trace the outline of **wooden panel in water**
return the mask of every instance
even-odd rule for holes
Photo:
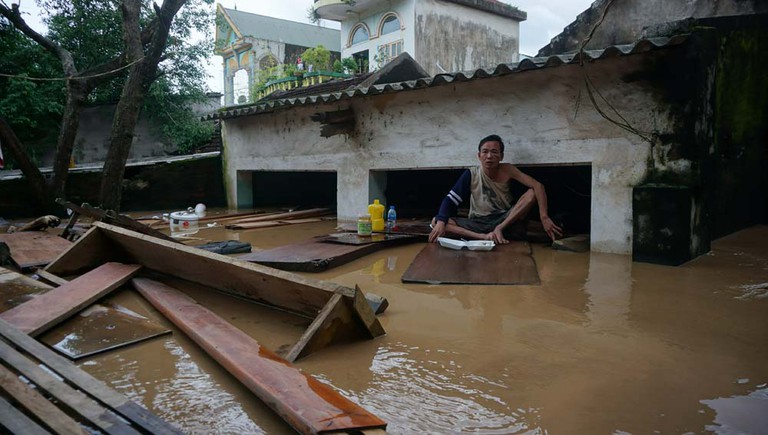
[[[34,336],[42,333],[66,318],[76,313],[124,283],[129,279],[141,268],[137,265],[128,265],[117,263],[107,263],[62,286],[41,295],[1,314],[0,317],[25,333]]]
[[[455,250],[442,247],[437,243],[428,243],[413,261],[402,277],[402,282],[409,282],[435,284],[468,284],[489,285],[540,284],[535,262],[531,254],[530,245],[526,242],[514,241],[507,244],[497,245],[490,251]]]
[[[8,246],[11,252],[11,256],[21,269],[25,269],[38,266],[45,266],[51,262],[70,247],[72,243],[54,234],[44,231],[26,231],[6,234],[0,234],[0,242],[5,242]]]
[[[211,356],[299,432],[306,434],[323,432],[386,427],[385,422],[339,394],[330,387],[305,374],[257,342],[251,337],[183,293],[162,283],[144,278],[136,278],[131,281],[135,288],[160,311],[189,336]],[[334,298],[342,302],[342,295],[336,294]]]
[[[335,243],[329,238],[317,238],[272,249],[255,252],[238,257],[238,259],[260,264],[284,270],[308,272],[321,272],[350,262],[356,259],[388,247],[397,246],[417,242],[420,238],[413,236],[403,236],[378,242],[361,244]]]
[[[44,391],[57,406],[66,406],[68,412],[77,422],[85,425],[89,432],[95,432],[133,434],[143,433],[164,434],[180,434],[178,430],[83,371],[64,358],[56,354],[34,339],[14,328],[0,318],[0,358],[11,371],[25,377],[39,391]],[[44,406],[39,401],[39,397],[30,399],[27,390],[17,390],[9,393],[19,397],[16,401],[16,406],[20,406],[35,415],[35,412],[45,412]],[[52,430],[54,426],[62,427],[66,422],[47,422],[55,416],[47,414],[40,416],[38,421]],[[0,412],[0,424],[7,427],[6,423],[7,413]],[[27,429],[22,426],[16,426],[22,429],[18,433],[33,433],[34,425]],[[29,421],[19,423],[25,425]],[[14,419],[16,424],[20,420]]]

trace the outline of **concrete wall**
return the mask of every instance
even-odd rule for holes
[[[761,13],[768,13],[768,1],[761,0],[614,0],[610,7],[602,24],[598,27],[586,48],[591,49],[600,49],[611,45],[631,43],[641,38],[646,27],[654,27],[659,24],[689,18],[698,18]],[[609,0],[597,0],[560,34],[553,38],[548,45],[540,49],[538,56],[544,56],[569,52],[578,50],[582,42],[599,21]],[[653,34],[663,29],[650,29]]]
[[[370,172],[398,169],[428,169],[464,167],[477,164],[476,147],[480,138],[492,132],[501,135],[507,144],[506,161],[526,165],[588,163],[592,165],[592,250],[630,254],[632,243],[632,187],[641,182],[647,173],[651,148],[648,143],[607,121],[590,105],[583,87],[583,70],[570,65],[457,84],[355,99],[326,105],[303,106],[267,114],[223,120],[225,179],[229,205],[249,206],[250,171],[336,171],[338,175],[337,203],[339,220],[353,221],[371,200],[370,191],[383,191],[380,172],[374,178]],[[600,61],[587,67],[593,81],[604,97],[637,129],[670,135],[672,127],[670,113],[651,82],[643,79],[627,80],[663,54],[657,52]],[[351,108],[356,115],[356,134],[320,137],[320,125],[308,119],[316,112],[341,110]]]
[[[462,71],[494,67],[499,64],[517,62],[519,55],[519,22],[515,20],[448,2],[436,0],[423,0],[416,3],[415,55],[413,57],[432,75],[442,72]]]
[[[116,105],[111,104],[85,108],[82,114],[73,152],[73,157],[76,164],[100,162],[105,160],[109,145],[109,139]],[[165,156],[176,150],[175,146],[165,141],[162,136],[161,127],[155,125],[147,117],[142,114],[136,127],[130,152],[129,159]],[[209,113],[219,108],[221,94],[211,94],[207,102],[194,105],[193,110],[199,114]],[[42,166],[51,166],[53,159],[53,150],[42,162]]]

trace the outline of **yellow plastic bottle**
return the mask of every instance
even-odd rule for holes
[[[375,199],[373,204],[368,205],[368,210],[371,217],[372,231],[384,231],[385,227],[384,215],[384,206],[380,203],[378,199]]]

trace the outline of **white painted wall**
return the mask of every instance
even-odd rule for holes
[[[476,149],[478,140],[491,132],[501,135],[507,146],[505,161],[523,165],[586,163],[592,164],[592,183],[591,244],[594,251],[629,254],[632,246],[632,187],[640,182],[646,172],[650,145],[603,119],[590,104],[583,89],[583,74],[579,66],[562,66],[500,77],[371,97],[365,97],[324,105],[304,106],[268,114],[224,120],[225,171],[230,205],[236,205],[238,200],[238,173],[256,170],[279,171],[283,170],[336,171],[338,175],[337,204],[339,221],[352,221],[368,205],[371,170],[458,168],[477,164]],[[588,67],[593,81],[607,99],[638,129],[664,132],[671,129],[665,107],[658,107],[645,85],[621,80],[622,76],[642,67],[643,55],[601,61]],[[352,107],[356,115],[357,134],[352,137],[344,135],[322,138],[319,125],[308,118],[316,112],[339,110]]]

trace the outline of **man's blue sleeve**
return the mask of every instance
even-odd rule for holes
[[[440,221],[446,222],[451,216],[455,215],[459,205],[466,199],[468,199],[470,194],[471,174],[469,170],[466,170],[461,176],[443,200],[436,218]]]

